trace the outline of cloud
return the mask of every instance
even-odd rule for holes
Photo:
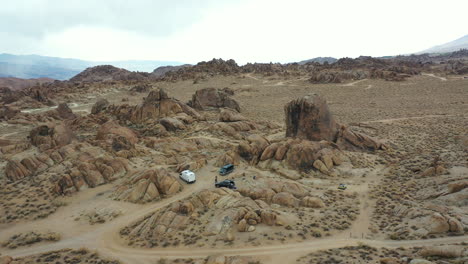
[[[206,11],[217,6],[218,1],[212,0],[197,1],[187,0],[168,1],[156,0],[134,0],[130,1],[122,0],[102,0],[98,1],[92,0],[16,0],[3,2],[0,11],[0,31],[19,33],[24,35],[40,37],[48,34],[61,32],[70,28],[81,26],[92,27],[105,27],[136,32],[156,36],[166,36],[186,27],[202,17]]]
[[[349,1],[343,0],[315,1],[306,0],[194,1],[185,0],[177,1],[97,1],[17,0],[6,3],[0,11],[0,49],[14,53],[34,53],[65,57],[74,57],[91,60],[117,60],[132,59],[165,60],[193,63],[214,58],[234,59],[240,63],[253,62],[291,62],[319,56],[354,57],[361,55],[381,56],[411,53],[466,35],[466,17],[464,13],[468,6],[465,0],[447,0],[441,5],[439,1],[405,0],[384,1],[364,0]]]

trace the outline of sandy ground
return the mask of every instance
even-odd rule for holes
[[[306,253],[314,251],[356,245],[363,243],[376,247],[387,247],[391,248],[465,242],[468,241],[468,236],[463,236],[407,241],[393,241],[373,236],[369,230],[371,215],[375,206],[374,201],[369,198],[370,186],[379,184],[383,173],[370,173],[361,181],[350,184],[347,191],[358,193],[360,213],[350,229],[334,234],[330,237],[282,244],[241,247],[201,248],[157,248],[149,249],[128,247],[119,237],[118,233],[121,228],[151,212],[191,195],[210,186],[216,174],[216,169],[210,164],[197,173],[198,177],[196,184],[184,186],[183,191],[173,196],[151,204],[139,205],[111,200],[108,196],[113,186],[109,184],[80,192],[74,196],[61,198],[67,205],[45,219],[28,222],[22,222],[0,226],[0,242],[14,234],[34,230],[50,230],[62,234],[62,239],[55,243],[41,243],[28,247],[13,249],[0,248],[2,254],[17,257],[64,248],[76,248],[85,247],[99,250],[100,254],[118,259],[126,263],[153,263],[158,258],[204,257],[215,254],[229,255],[256,256],[267,263],[294,263],[297,258]],[[206,87],[231,87],[236,93],[234,98],[241,103],[242,114],[253,120],[270,120],[282,125],[284,120],[283,105],[292,99],[311,93],[319,93],[327,98],[331,110],[339,122],[397,127],[403,122],[422,122],[427,119],[439,122],[450,122],[458,127],[468,127],[468,80],[424,74],[410,79],[404,82],[389,82],[378,80],[364,80],[338,85],[333,84],[313,85],[302,79],[286,79],[248,75],[241,77],[217,77],[195,84],[190,81],[171,83],[158,83],[153,86],[165,88],[169,95],[188,102],[195,90]],[[130,103],[139,102],[145,94],[129,95],[124,87],[101,93],[92,94],[85,98],[77,98],[71,108],[79,113],[88,113],[93,103],[98,99],[104,97],[115,103],[121,103],[122,98],[128,98]],[[73,220],[78,212],[99,207],[111,207],[120,209],[124,214],[110,222],[92,225]],[[1,126],[1,138],[16,140],[26,138],[28,130],[15,126]],[[29,113],[39,113],[50,109],[29,109]],[[377,133],[384,129],[379,127]],[[381,166],[380,171],[387,170]]]

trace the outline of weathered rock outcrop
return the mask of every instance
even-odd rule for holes
[[[106,109],[110,104],[107,99],[100,99],[94,104],[91,110],[91,114],[97,114]]]
[[[48,113],[46,114],[50,115],[56,119],[72,119],[76,118],[76,116],[66,103],[60,103],[57,108],[53,110],[48,111]]]
[[[268,165],[268,161],[285,161],[289,168],[305,172],[315,169],[324,174],[329,174],[334,166],[340,165],[342,162],[340,150],[344,149],[349,150],[372,150],[385,149],[386,147],[383,143],[368,136],[360,133],[355,132],[344,126],[337,124],[332,116],[324,99],[317,95],[311,95],[292,101],[285,106],[286,122],[286,138],[277,140],[271,142],[257,135],[250,135],[246,141],[242,142],[238,145],[237,152],[242,158],[252,164],[257,164],[262,161],[261,167],[273,169],[273,164]],[[276,171],[280,174],[285,174],[278,171]]]
[[[2,106],[0,109],[0,120],[7,120],[12,118],[19,113],[20,113],[20,111],[19,109],[7,106]]]
[[[230,108],[240,112],[240,107],[237,101],[236,101],[230,97],[233,94],[231,90],[211,88],[205,88],[196,91],[191,100],[188,104],[194,108],[198,110],[205,110],[211,108]]]
[[[180,121],[184,124],[189,124],[196,120],[201,120],[202,118],[199,113],[189,106],[173,98],[170,98],[162,88],[156,91],[151,91],[141,104],[136,106],[124,105],[111,105],[106,107],[105,111],[115,116],[118,120],[135,124],[140,124],[148,122],[152,123],[164,118],[172,118],[170,119],[166,119],[160,122],[168,131],[179,129],[183,129],[184,127],[180,125]]]
[[[50,124],[44,125],[37,127],[30,132],[30,139],[32,144],[42,150],[45,150],[57,147],[61,147],[71,143],[75,136],[70,128],[63,123],[54,124],[52,123]]]
[[[122,200],[137,203],[148,202],[160,199],[165,196],[172,195],[180,191],[182,187],[179,182],[164,169],[157,169],[155,170],[149,170],[137,172],[122,184],[118,186],[113,195],[116,200]]]
[[[224,122],[231,122],[246,121],[247,119],[238,112],[233,110],[229,108],[223,108],[222,110],[221,108],[220,114],[219,121]]]
[[[125,138],[126,140],[132,144],[136,144],[138,141],[138,136],[132,129],[125,127],[120,126],[116,121],[108,121],[99,128],[97,132],[96,139],[101,140],[111,140],[111,141],[115,138],[120,136]]]
[[[334,142],[338,131],[337,125],[329,110],[327,103],[322,97],[315,95],[309,95],[289,102],[285,107],[286,123],[287,130],[286,131],[286,137],[295,137],[315,141],[325,140]]]
[[[267,225],[272,225],[285,224],[285,220],[282,220],[280,213],[271,209],[262,201],[258,201],[244,196],[237,192],[224,188],[212,190],[204,190],[199,192],[184,200],[172,204],[148,216],[143,220],[123,229],[120,233],[133,238],[138,237],[142,237],[146,239],[164,239],[166,234],[184,230],[188,227],[190,222],[197,221],[198,217],[209,209],[215,214],[209,218],[209,222],[204,227],[203,234],[208,236],[223,235],[234,227],[240,232],[253,232],[256,225],[263,223]]]
[[[466,256],[468,256],[468,249],[464,246],[451,245],[449,246],[433,246],[425,247],[421,250],[420,250],[419,254],[424,257],[433,257],[452,258],[456,258]]]
[[[330,112],[326,100],[317,95],[308,95],[292,101],[285,106],[286,124],[287,127],[286,136],[316,141],[324,140],[336,143],[337,145],[346,149],[356,149],[375,150],[385,148],[384,144],[366,135],[352,131],[348,127],[337,124]]]
[[[82,143],[74,143],[55,149],[51,149],[37,155],[32,155],[24,158],[20,161],[16,160],[10,160],[5,168],[5,175],[11,181],[16,181],[29,176],[34,176],[48,169],[60,164],[64,165],[58,178],[54,178],[54,191],[58,194],[68,194],[89,187],[95,187],[102,184],[110,182],[126,174],[128,170],[128,160],[121,158],[116,158],[110,157],[104,154],[101,149]]]
[[[7,164],[5,168],[5,174],[8,180],[12,181],[16,181],[21,179],[32,175],[31,171],[26,168],[21,162],[13,160],[12,160],[7,163]]]

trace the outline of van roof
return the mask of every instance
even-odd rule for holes
[[[224,166],[221,168],[226,168],[226,169],[234,166],[232,165],[234,164],[228,164]]]

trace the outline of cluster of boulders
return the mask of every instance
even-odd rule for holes
[[[156,120],[160,125],[161,134],[167,131],[185,130],[186,126],[197,120],[201,120],[202,118],[198,112],[186,104],[168,96],[166,92],[162,89],[151,91],[141,104],[136,106],[131,106],[127,104],[119,105],[110,105],[104,100],[99,101],[92,107],[92,113],[97,114],[103,111],[108,114],[115,116],[115,118],[122,122],[133,124],[144,124],[149,123],[154,124]]]
[[[114,154],[119,157],[128,158],[136,156],[139,153],[136,149],[135,145],[139,140],[138,135],[136,132],[129,128],[121,126],[115,120],[110,120],[99,127],[97,132],[96,139],[101,147],[107,151]]]
[[[129,177],[121,184],[117,187],[112,196],[117,200],[130,201],[128,202],[139,203],[150,202],[161,198],[165,196],[172,195],[178,192],[182,189],[182,185],[178,182],[176,178],[167,171],[163,169],[156,169],[152,170],[146,170],[137,172]]]
[[[272,161],[285,161],[288,166],[293,169],[306,172],[315,169],[325,174],[329,174],[333,167],[342,163],[341,150],[366,150],[371,151],[388,148],[382,142],[364,134],[352,131],[347,127],[336,123],[328,108],[325,100],[316,94],[298,99],[292,101],[285,106],[286,122],[286,138],[277,140],[271,141],[262,136],[254,134],[249,135],[244,142],[240,143],[237,148],[238,155],[253,165],[259,164],[264,167],[273,167]]]
[[[169,81],[186,80],[191,79],[204,78],[205,76],[226,75],[231,75],[236,74],[240,72],[240,68],[234,60],[213,59],[210,61],[203,61],[193,66],[187,66],[169,70],[164,73],[158,80]]]
[[[250,133],[261,128],[257,123],[250,121],[238,112],[230,108],[221,108],[219,115],[219,122],[216,123],[210,126],[208,130],[212,133],[220,133],[238,139],[243,139],[242,133],[248,132]]]
[[[247,186],[239,188],[239,192],[244,196],[249,197],[255,201],[260,200],[269,205],[275,204],[287,207],[298,207],[321,208],[325,207],[325,203],[318,197],[312,196],[306,187],[294,181],[282,181],[263,178],[259,178],[254,181],[249,183]]]
[[[79,117],[75,114],[73,112],[66,103],[62,103],[53,109],[48,111],[44,112],[40,115],[29,113],[28,110],[22,111],[16,106],[7,106],[9,105],[0,106],[0,121],[5,121],[11,124],[33,125],[37,123],[54,123],[58,121],[71,121]]]
[[[26,177],[37,175],[44,171],[53,167],[60,171],[59,175],[54,180],[54,191],[58,194],[69,194],[88,187],[95,187],[102,184],[110,182],[126,174],[129,169],[127,160],[122,158],[114,158],[102,153],[102,150],[85,143],[74,143],[62,147],[48,150],[36,155],[32,155],[24,158],[20,161],[16,160],[10,160],[5,167],[5,176],[11,181],[16,181]]]
[[[177,172],[187,169],[194,171],[202,168],[207,164],[207,160],[213,157],[210,150],[217,150],[226,149],[227,147],[225,142],[202,137],[197,137],[182,139],[175,137],[167,137],[165,138],[150,138],[145,140],[146,147],[156,150],[162,155],[153,155],[153,161],[157,164],[163,164],[175,166]]]
[[[209,222],[203,225],[200,232],[207,236],[222,236],[223,239],[234,240],[233,230],[240,232],[252,232],[256,230],[256,226],[260,224],[271,226],[286,226],[291,224],[291,218],[273,208],[288,207],[292,208],[305,207],[321,209],[326,206],[323,200],[318,197],[311,195],[309,190],[305,186],[293,181],[279,181],[261,177],[236,191],[224,188],[200,191],[189,198],[172,204],[146,217],[142,220],[122,230],[121,234],[128,236],[129,240],[136,239],[149,240],[163,238],[168,234],[184,230],[193,224],[196,219],[205,219]],[[145,191],[135,192],[142,199],[141,195]],[[205,216],[206,212],[211,212],[211,216],[207,218]],[[145,181],[141,190],[148,188]]]
[[[193,220],[198,218],[208,210],[212,210],[216,214],[209,219],[209,223],[201,229],[203,234],[209,236],[220,235],[224,235],[231,232],[234,227],[241,232],[249,231],[251,232],[255,230],[255,225],[262,223],[268,225],[283,225],[287,224],[287,220],[277,211],[270,208],[268,204],[261,200],[254,200],[250,197],[246,197],[237,192],[223,188],[212,190],[204,190],[193,195],[188,199],[175,203],[148,216],[143,220],[123,229],[120,234],[128,235],[130,239],[135,238],[148,239],[164,237],[166,234],[186,229]]]
[[[429,205],[425,208],[419,208],[409,205],[402,205],[396,206],[393,211],[394,215],[400,218],[401,222],[396,227],[392,227],[393,231],[390,238],[398,239],[409,234],[414,237],[425,237],[429,235],[434,235],[447,233],[458,234],[464,234],[465,225],[463,224],[464,218],[463,214],[449,211],[443,206]]]

